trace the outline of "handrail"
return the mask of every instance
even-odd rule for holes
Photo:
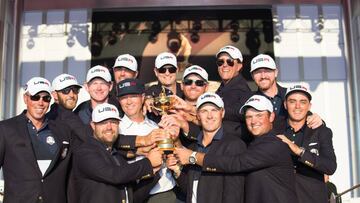
[[[336,196],[335,194],[335,198],[338,198],[347,193],[357,188],[360,188],[360,184],[356,184],[358,185],[355,185],[348,189],[342,192],[337,194]]]

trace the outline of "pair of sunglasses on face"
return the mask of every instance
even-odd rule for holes
[[[218,59],[216,62],[217,66],[221,66],[226,62],[228,66],[232,66],[230,67],[234,66],[234,59],[225,59],[227,60]]]
[[[184,79],[183,84],[187,86],[189,86],[193,84],[194,82],[196,86],[201,87],[205,86],[206,84],[207,83],[203,80],[198,80]]]
[[[32,96],[30,95],[29,95],[31,100],[34,101],[39,101],[41,98],[44,102],[49,103],[51,100],[51,96],[49,95],[41,96],[38,94]]]
[[[78,87],[71,86],[69,87],[68,87],[58,91],[58,92],[62,92],[61,93],[66,95],[70,93],[72,90],[74,94],[78,94],[80,90],[80,88]]]
[[[169,72],[170,73],[176,73],[177,68],[173,66],[169,67],[162,67],[158,69],[158,72],[161,73],[166,73],[167,69]]]

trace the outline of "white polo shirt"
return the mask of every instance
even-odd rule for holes
[[[158,125],[153,121],[149,119],[145,116],[145,117],[144,121],[139,123],[137,122],[131,121],[125,114],[119,124],[119,133],[125,135],[132,135],[145,136],[149,134],[153,129],[157,129]],[[150,192],[151,195],[162,192],[165,192],[171,190],[176,184],[176,183],[171,173],[172,172],[165,167],[167,166],[162,166],[161,170],[160,168],[159,174],[161,177],[158,182],[152,189]],[[139,160],[144,158],[144,156],[137,156],[135,161]]]

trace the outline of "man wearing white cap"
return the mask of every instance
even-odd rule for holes
[[[278,116],[286,118],[288,114],[284,106],[284,102],[285,96],[287,89],[281,86],[277,83],[276,79],[278,75],[278,71],[277,67],[273,58],[268,55],[264,54],[260,54],[253,58],[251,62],[251,67],[250,72],[255,82],[258,87],[256,94],[262,95],[268,98],[272,103],[274,107],[274,113]],[[321,119],[316,113],[311,116],[307,116],[307,122],[309,126],[314,129],[322,125],[323,123]]]
[[[52,95],[54,98],[55,102],[64,108],[72,111],[76,106],[78,98],[78,94],[82,86],[78,84],[77,80],[74,76],[67,74],[61,74],[54,79],[52,83],[52,87],[53,91],[52,90]]]
[[[231,174],[219,173],[215,174],[207,172],[201,172],[201,167],[196,165],[196,153],[199,152],[206,153],[210,155],[215,155],[231,156],[239,154],[246,150],[246,145],[239,139],[226,134],[225,130],[222,126],[222,121],[225,113],[223,100],[216,94],[212,93],[204,93],[198,99],[196,104],[197,114],[203,130],[197,135],[198,137],[197,142],[194,142],[189,148],[196,150],[190,154],[189,161],[190,165],[185,166],[181,171],[174,155],[169,155],[167,163],[169,168],[176,174],[178,184],[179,184],[183,191],[186,191],[187,197],[186,202],[211,203],[226,202],[230,203],[235,202],[243,203],[244,195],[244,176],[240,174]],[[174,154],[177,155],[177,150]]]
[[[120,120],[118,109],[113,105],[104,103],[96,106],[92,113],[92,121],[90,124],[93,130],[93,136],[89,141],[82,144],[74,154],[74,170],[75,184],[78,196],[77,203],[96,203],[100,202],[113,203],[122,202],[127,203],[138,202],[142,202],[159,177],[152,178],[159,169],[162,162],[162,152],[157,149],[150,151],[146,158],[130,164],[123,158],[113,146],[118,137],[119,122]],[[140,194],[136,195],[133,191],[131,186],[136,180],[153,178],[147,185],[149,187],[143,187],[139,190]]]
[[[115,81],[116,84],[125,79],[134,78],[136,78],[138,74],[138,65],[136,60],[135,57],[129,54],[122,54],[124,55],[119,55],[115,61],[113,68],[114,77]]]
[[[179,137],[181,141],[184,146],[188,146],[192,142],[197,139],[197,136],[201,130],[198,124],[194,123],[196,119],[196,103],[199,96],[203,94],[207,91],[208,87],[208,74],[205,69],[197,65],[193,65],[185,69],[182,80],[181,87],[184,94],[184,98],[176,97],[176,101],[174,106],[173,106],[177,113],[169,115],[175,117],[180,126],[184,135]],[[187,116],[180,116],[185,114]],[[184,139],[184,136],[187,137]]]
[[[246,151],[241,154],[230,156],[216,155],[218,154],[211,155],[207,153],[189,151],[185,149],[175,149],[181,163],[186,164],[191,163],[192,158],[198,165],[202,166],[202,170],[208,172],[225,172],[230,173],[243,172],[247,173],[245,184],[245,202],[250,203],[274,202],[281,203],[298,202],[295,189],[295,177],[292,165],[290,151],[286,144],[276,137],[272,131],[273,123],[275,116],[271,102],[263,96],[258,95],[254,95],[245,103],[240,112],[245,118],[246,124],[248,129],[255,139],[249,145]],[[190,155],[195,153],[195,157]]]
[[[167,52],[163,52],[158,55],[155,60],[155,65],[154,72],[158,80],[158,84],[150,87],[146,90],[146,96],[151,96],[155,97],[159,95],[162,90],[162,87],[165,87],[166,93],[168,95],[176,95],[180,97],[180,99],[183,95],[183,92],[181,90],[180,84],[176,82],[176,75],[178,71],[177,62],[176,56],[174,54]]]
[[[138,72],[138,66],[137,61],[134,56],[133,56],[129,54],[122,54],[117,57],[114,64],[113,69],[114,80],[115,80],[113,85],[115,86],[117,84],[121,81],[125,79],[133,79],[137,78]],[[110,93],[110,97],[112,97],[116,100],[116,88],[113,88]]]
[[[57,122],[47,119],[46,115],[51,99],[51,93],[50,82],[44,78],[38,77],[33,77],[27,82],[23,98],[27,108],[24,112],[15,117],[0,122],[0,162],[4,173],[5,189],[4,202],[47,202],[62,203],[67,201],[66,196],[67,179],[69,172],[70,155],[68,153],[71,142],[71,131],[61,122]]]
[[[302,84],[298,84],[288,88],[285,97],[284,105],[288,112],[288,118],[284,123],[284,135],[278,135],[289,147],[293,153],[292,155],[294,168],[296,172],[296,189],[299,200],[301,202],[313,203],[328,202],[327,192],[324,175],[332,175],[335,171],[337,166],[336,159],[332,142],[332,130],[323,125],[318,128],[314,129],[309,128],[306,124],[306,119],[311,107],[311,96],[308,85]]]
[[[238,113],[238,109],[234,109],[233,106],[236,103],[243,105],[246,101],[252,94],[252,93],[244,77],[242,76],[241,71],[243,67],[243,57],[239,49],[233,46],[228,45],[221,48],[216,55],[216,63],[218,67],[218,72],[222,80],[220,86],[216,92],[223,100],[225,105],[226,114],[224,120],[224,126],[226,129],[230,129],[235,132],[239,125],[240,118]],[[238,133],[240,137],[241,132],[237,130],[237,135]]]
[[[121,109],[117,101],[115,100],[109,100],[109,94],[113,86],[112,84],[111,77],[109,70],[105,67],[98,65],[88,70],[87,74],[85,87],[88,92],[90,96],[90,100],[84,102],[79,105],[74,111],[80,118],[84,124],[90,124],[91,120],[91,114],[93,109],[99,104],[106,103],[110,103],[114,105],[119,109]]]

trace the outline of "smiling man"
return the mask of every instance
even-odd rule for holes
[[[56,122],[47,118],[46,115],[51,100],[50,89],[50,82],[44,78],[38,77],[34,77],[26,83],[25,91],[23,98],[27,108],[24,112],[13,118],[6,120],[0,122],[0,160],[0,164],[4,173],[5,187],[4,202],[47,202],[62,203],[67,201],[66,196],[67,178],[69,174],[70,158],[68,151],[72,142],[70,130],[61,122]]]
[[[323,203],[328,202],[326,184],[325,185],[324,175],[332,175],[335,171],[337,166],[336,159],[332,142],[332,130],[323,125],[318,128],[314,129],[309,128],[306,124],[306,120],[311,107],[311,101],[312,97],[309,91],[309,87],[304,84],[300,84],[289,87],[285,95],[285,99],[284,104],[289,116],[285,124],[284,135],[278,135],[289,147],[293,153],[292,155],[294,168],[296,172],[296,190],[299,198],[299,202],[316,203]]]
[[[144,84],[140,80],[136,79],[125,79],[116,85],[117,91],[117,96],[120,104],[124,112],[124,116],[120,122],[119,133],[129,136],[136,135],[141,136],[145,136],[149,134],[152,130],[159,128],[157,124],[144,115],[142,110],[145,96],[144,91],[145,91]],[[154,186],[148,194],[144,194],[148,197],[147,203],[159,203],[163,202],[170,203],[176,203],[176,196],[173,190],[176,184],[174,179],[171,175],[171,172],[165,167],[160,168],[160,178],[156,185]],[[130,162],[132,162],[141,160],[145,157],[140,155]]]
[[[247,128],[254,138],[245,152],[240,154],[229,156],[199,152],[195,152],[185,149],[177,148],[176,153],[182,164],[195,163],[201,166],[203,171],[217,173],[232,173],[243,172],[247,173],[245,183],[245,202],[250,203],[276,202],[281,203],[297,202],[295,187],[295,178],[289,148],[276,137],[272,131],[273,123],[275,116],[271,102],[263,96],[255,95],[249,99],[241,109],[240,112],[245,118]]]
[[[92,111],[98,104],[107,103],[107,102],[111,103],[120,109],[117,101],[111,102],[109,100],[109,94],[113,86],[111,80],[111,76],[109,70],[105,67],[98,65],[88,70],[85,87],[90,96],[90,100],[84,102],[79,105],[73,112],[78,115],[84,124],[88,125],[91,121],[91,115]]]
[[[162,87],[164,87],[167,95],[176,95],[180,97],[181,98],[183,97],[183,93],[181,89],[180,84],[176,82],[176,75],[178,71],[177,60],[175,55],[171,53],[167,52],[163,52],[158,55],[155,60],[155,65],[154,72],[158,80],[158,84],[151,86],[147,89],[146,90],[146,96],[151,97],[155,97],[159,95],[162,90]],[[150,107],[146,108],[151,112],[151,108]]]
[[[221,79],[222,80],[220,86],[215,92],[222,98],[224,102],[226,113],[224,119],[224,127],[229,131],[235,132],[238,136],[242,137],[242,133],[238,128],[240,124],[239,122],[241,119],[238,113],[238,109],[233,108],[233,105],[237,103],[241,107],[246,101],[252,94],[252,93],[244,77],[242,76],[241,71],[243,67],[243,57],[239,49],[233,46],[228,45],[221,48],[216,55],[216,63],[218,68],[218,72]]]
[[[139,198],[144,199],[145,189],[141,190],[137,190],[133,187],[137,180],[151,178],[159,169],[162,162],[162,152],[156,149],[150,152],[147,157],[134,163],[129,164],[125,159],[115,148],[114,144],[118,137],[118,132],[120,119],[118,109],[113,105],[104,103],[96,106],[92,113],[92,120],[90,124],[93,131],[93,135],[89,141],[83,143],[74,153],[74,171],[75,185],[78,196],[77,202],[82,203],[96,203],[100,202],[113,203],[124,202],[128,203],[137,202],[143,202]],[[153,185],[151,180],[148,185],[149,190]],[[142,193],[136,196],[136,191]]]
[[[187,196],[186,202],[211,203],[219,203],[217,202],[230,203],[235,202],[242,203],[244,198],[244,178],[243,174],[231,174],[221,173],[213,174],[212,172],[202,171],[200,166],[195,165],[196,161],[196,152],[193,152],[189,159],[190,165],[185,166],[181,171],[176,160],[175,156],[169,155],[167,163],[169,168],[174,171],[178,183]],[[197,137],[197,142],[193,143],[190,148],[196,151],[216,155],[232,156],[244,152],[247,146],[239,139],[226,134],[222,125],[222,121],[225,113],[224,108],[224,104],[222,100],[217,94],[211,93],[205,93],[198,98],[196,106],[197,110],[197,116],[202,126],[202,130]]]

